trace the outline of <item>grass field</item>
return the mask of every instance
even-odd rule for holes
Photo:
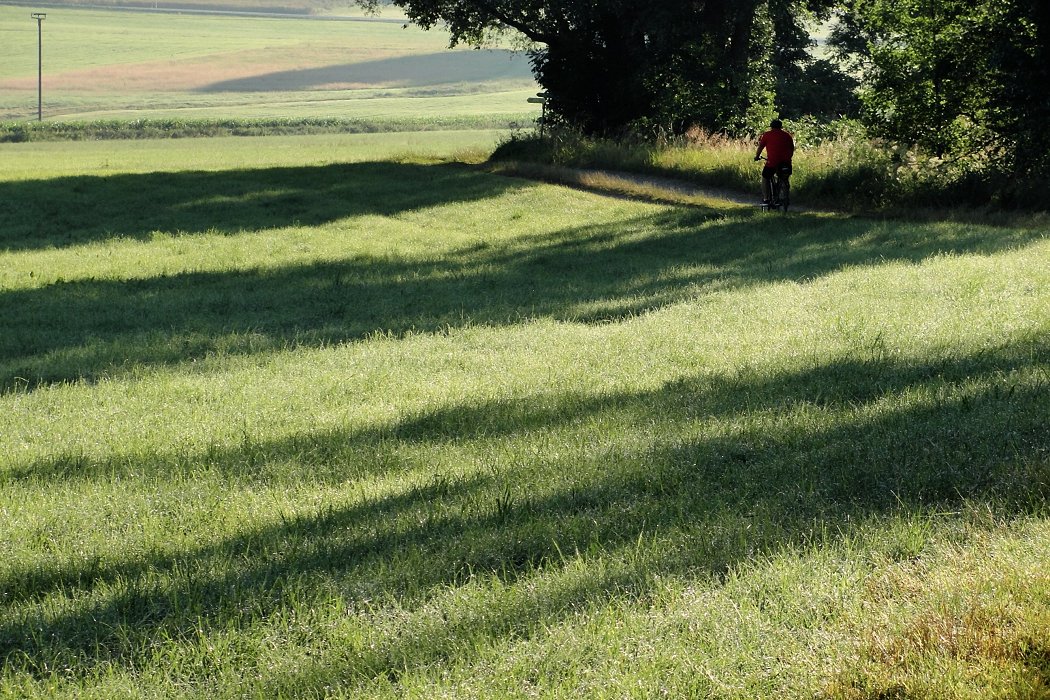
[[[448,35],[402,27],[400,23],[182,15],[64,8],[50,10],[43,24],[44,110],[46,119],[75,120],[130,118],[330,117],[335,118],[501,116],[508,120],[530,121],[539,111],[525,99],[537,91],[526,56],[503,50],[447,50]],[[0,120],[35,119],[37,108],[37,28],[26,7],[0,6]]]
[[[0,266],[0,694],[9,697],[389,697],[1046,698],[1050,685],[1050,245],[1044,229],[944,223],[909,224],[818,214],[767,216],[719,201],[659,205],[497,176],[442,156],[492,146],[490,134],[436,134],[428,149],[395,136],[0,145]]]

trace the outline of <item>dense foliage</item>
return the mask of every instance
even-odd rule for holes
[[[939,157],[967,160],[976,169],[990,165],[1019,175],[1046,168],[1046,153],[1050,145],[1050,136],[1045,127],[1050,117],[1050,104],[1045,91],[1050,78],[1050,3],[1027,0],[851,0],[835,40],[843,54],[857,57],[866,77],[863,94],[867,122],[881,135],[917,145]]]
[[[799,48],[810,41],[802,25],[823,3],[818,0],[614,0],[598,3],[582,3],[575,0],[393,0],[415,22],[427,28],[442,24],[450,30],[453,43],[483,44],[493,31],[514,30],[528,39],[536,77],[550,95],[552,119],[572,124],[588,133],[615,134],[628,129],[664,130],[679,133],[693,125],[735,132],[761,123],[774,112],[775,80],[772,58],[774,45],[790,45],[792,53],[779,52],[780,60],[787,63],[799,60]]]
[[[494,32],[513,31],[526,38],[537,78],[550,96],[550,120],[571,125],[587,134],[616,135],[629,132],[681,134],[691,128],[740,134],[761,127],[770,116],[833,118],[860,112],[873,132],[971,171],[1028,174],[1044,169],[1050,138],[1043,126],[1050,118],[1050,104],[1043,91],[1050,77],[1050,3],[1027,0],[709,0],[612,0],[594,4],[569,0],[391,0],[421,27],[445,26],[454,43],[484,44]],[[833,18],[833,56],[817,57],[811,52],[813,22]],[[377,0],[363,0],[362,5],[377,7]]]

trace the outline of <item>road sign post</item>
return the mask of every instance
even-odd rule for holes
[[[535,97],[527,98],[527,103],[541,104],[540,132],[541,136],[543,135],[546,122],[547,108],[549,93],[545,92],[541,92]]]

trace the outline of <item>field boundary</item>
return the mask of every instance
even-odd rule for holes
[[[325,118],[273,119],[169,119],[102,120],[87,122],[36,122],[16,121],[0,122],[0,143],[100,140],[132,140],[242,136],[283,136],[292,135],[390,133],[519,128],[528,115],[496,114],[482,117],[472,116],[430,117],[423,119],[333,119]]]

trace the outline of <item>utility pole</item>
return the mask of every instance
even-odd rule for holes
[[[42,121],[42,22],[46,17],[46,13],[32,13],[31,17],[37,21],[38,25],[38,121]]]

